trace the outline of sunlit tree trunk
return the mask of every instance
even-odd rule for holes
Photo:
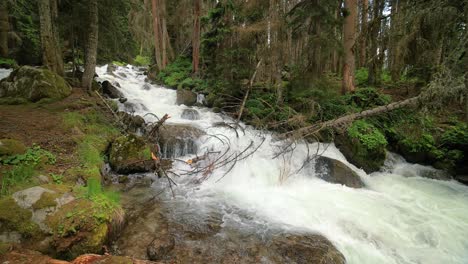
[[[200,16],[201,0],[193,0],[194,8],[194,18],[193,29],[192,46],[193,50],[192,55],[192,64],[193,72],[198,75],[199,67],[200,43]]]
[[[0,3],[0,56],[4,57],[8,57],[8,33],[9,29],[8,12],[7,2],[6,0],[2,0]]]
[[[92,81],[94,77],[96,64],[97,55],[98,37],[98,0],[88,0],[89,4],[89,29],[88,38],[86,46],[85,63],[85,67],[82,79],[82,86],[87,89],[90,90],[92,86]]]
[[[58,43],[57,31],[54,28],[53,24],[55,20],[57,13],[56,1],[44,0],[39,0],[38,2],[40,22],[40,31],[42,50],[43,59],[43,63],[47,68],[56,73],[63,76],[64,72],[62,56]]]
[[[343,41],[344,51],[343,76],[342,87],[342,93],[353,92],[355,89],[354,79],[355,71],[355,61],[354,48],[356,37],[356,31],[357,9],[357,0],[345,0],[346,15],[344,19],[344,37]]]

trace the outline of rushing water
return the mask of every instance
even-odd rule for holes
[[[179,205],[173,210],[191,210],[194,217],[212,212],[222,213],[223,225],[260,233],[279,228],[287,230],[321,233],[334,243],[350,263],[468,263],[468,188],[454,181],[440,181],[420,177],[420,172],[431,168],[408,163],[391,153],[384,172],[368,174],[348,163],[334,145],[312,144],[308,147],[311,153],[318,149],[323,155],[340,160],[355,170],[367,186],[362,189],[353,189],[341,185],[328,183],[314,177],[313,162],[301,171],[297,171],[307,156],[306,144],[299,144],[292,154],[274,160],[273,155],[285,145],[272,139],[272,134],[246,127],[245,134],[239,131],[239,138],[231,128],[212,126],[220,121],[233,122],[229,118],[212,112],[206,108],[193,107],[199,112],[199,120],[188,120],[181,117],[184,109],[189,107],[176,105],[176,91],[144,83],[145,76],[130,66],[118,68],[115,75],[106,72],[107,66],[97,68],[97,72],[101,79],[119,82],[122,92],[129,101],[120,105],[120,109],[142,115],[153,113],[160,117],[167,113],[172,116],[167,123],[187,124],[200,128],[208,134],[230,139],[229,153],[239,153],[252,143],[254,147],[261,146],[253,155],[239,162],[229,171],[230,165],[213,171],[209,179],[199,184],[193,184],[194,175],[177,178],[176,198],[171,202]],[[207,150],[223,152],[228,147],[215,137],[203,136],[199,141],[199,155],[203,155]],[[188,165],[175,163],[176,170],[189,169]],[[157,119],[150,114],[144,118],[151,123]]]

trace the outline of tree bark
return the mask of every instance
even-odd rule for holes
[[[376,85],[380,84],[379,63],[378,44],[379,46],[379,33],[381,29],[381,14],[383,10],[383,0],[374,0],[372,7],[373,12],[371,25],[370,38],[369,60],[368,73],[369,73],[368,78],[368,85]]]
[[[345,9],[347,10],[347,14],[344,20],[344,37],[343,41],[344,51],[343,77],[342,86],[342,93],[353,92],[355,89],[354,81],[355,69],[355,61],[354,48],[356,36],[356,29],[357,7],[357,0],[345,0]]]
[[[40,22],[40,30],[42,50],[43,60],[43,64],[50,70],[58,74],[63,76],[64,72],[62,56],[61,51],[58,44],[58,35],[55,29],[53,21],[54,21],[53,17],[56,18],[56,3],[54,0],[51,7],[51,0],[39,0],[38,2]]]
[[[361,0],[361,24],[360,41],[359,62],[360,67],[365,67],[367,58],[366,55],[367,46],[368,18],[368,0]]]
[[[8,49],[8,37],[9,27],[8,14],[8,10],[7,1],[3,0],[2,0],[0,4],[0,56],[3,57],[8,57],[9,54]]]
[[[153,24],[154,38],[155,56],[156,62],[159,70],[163,69],[162,63],[161,46],[161,38],[160,27],[158,7],[158,0],[152,0],[152,8]]]
[[[194,18],[193,29],[192,48],[193,52],[192,53],[192,65],[193,73],[198,75],[199,67],[200,44],[200,15],[201,1],[199,0],[193,0],[194,8]]]
[[[402,101],[391,103],[387,105],[377,107],[357,113],[350,114],[331,120],[319,123],[293,131],[288,132],[280,135],[280,138],[286,138],[290,137],[299,138],[303,138],[317,133],[326,128],[335,127],[350,123],[357,119],[360,119],[384,113],[404,107],[417,106],[420,102],[420,96],[416,96]]]
[[[82,79],[82,86],[90,91],[92,87],[92,81],[94,77],[97,57],[98,35],[98,0],[89,0],[89,31],[87,43],[86,47],[85,62],[85,67]]]
[[[168,61],[167,55],[168,43],[167,25],[166,20],[166,5],[165,0],[160,0],[160,8],[161,12],[160,13],[162,33],[162,67],[163,69],[167,67]]]

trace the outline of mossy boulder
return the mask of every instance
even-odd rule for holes
[[[3,156],[8,156],[22,154],[26,152],[26,146],[20,141],[13,139],[0,139],[0,157]]]
[[[337,136],[335,140],[336,145],[349,162],[369,173],[377,171],[383,166],[386,156],[386,148],[387,142],[385,136],[375,127],[373,125],[362,120],[357,120],[342,134]]]
[[[85,253],[98,253],[102,251],[102,247],[105,243],[108,237],[110,230],[114,227],[112,222],[123,222],[123,213],[120,207],[111,204],[102,199],[77,199],[65,205],[59,210],[53,214],[49,215],[46,220],[47,225],[53,230],[53,240],[51,244],[55,255],[65,258],[73,258]]]
[[[193,106],[194,105],[197,103],[197,94],[189,90],[182,89],[178,89],[177,92],[176,104],[179,105]]]
[[[113,170],[118,173],[127,174],[129,173],[146,172],[150,171],[154,168],[154,164],[151,158],[151,152],[149,144],[141,137],[137,136],[134,134],[130,134],[128,135],[119,137],[115,139],[111,146],[109,157],[109,162]]]
[[[37,68],[29,66],[22,66],[10,74],[10,76],[0,81],[0,97],[24,98],[32,102],[36,102],[44,98],[48,98],[56,100],[64,98],[71,94],[71,87],[62,77],[46,69]]]
[[[13,237],[15,237],[15,233],[21,236],[15,239],[31,238],[35,238],[41,234],[41,230],[39,226],[32,221],[32,213],[30,210],[22,208],[12,197],[7,197],[0,199],[0,237],[3,240],[7,240]],[[4,242],[12,242],[10,241],[1,241]]]

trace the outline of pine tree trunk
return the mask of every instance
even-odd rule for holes
[[[8,35],[9,29],[8,12],[7,1],[3,0],[2,0],[0,4],[0,56],[3,57],[8,57],[9,54],[8,49]]]
[[[82,86],[87,89],[91,91],[92,85],[92,81],[94,77],[96,64],[97,55],[98,37],[98,0],[89,0],[89,31],[88,38],[86,46],[85,63],[85,67],[82,79]]]
[[[57,32],[53,24],[54,18],[56,18],[56,3],[54,0],[51,7],[51,0],[39,0],[38,2],[40,22],[40,30],[43,60],[43,63],[47,68],[56,73],[63,76],[64,74],[63,63],[61,51],[59,48],[58,41]]]
[[[361,0],[361,25],[360,42],[359,63],[360,67],[365,67],[366,65],[366,53],[367,47],[368,19],[368,0]]]
[[[195,0],[193,1],[194,7],[194,19],[193,28],[192,49],[193,49],[192,56],[192,63],[193,73],[198,75],[199,67],[200,45],[200,16],[201,0]]]
[[[168,64],[167,51],[168,37],[167,33],[166,16],[166,7],[165,0],[160,0],[161,19],[162,37],[162,69],[166,68],[167,64]]]
[[[401,62],[400,64],[401,51],[398,50],[398,36],[400,28],[401,19],[400,14],[400,5],[399,0],[392,0],[391,5],[391,18],[390,31],[389,36],[390,34],[389,57],[389,65],[392,81],[396,81],[400,80],[401,72]]]
[[[355,89],[354,81],[355,69],[355,61],[354,48],[356,36],[356,29],[357,7],[357,0],[345,0],[345,7],[348,12],[344,20],[344,37],[343,41],[344,51],[343,77],[342,86],[342,93],[353,92]]]
[[[382,0],[374,0],[372,8],[373,8],[373,12],[371,26],[370,42],[369,57],[369,63],[368,70],[369,68],[368,83],[370,85],[378,85],[380,82],[380,75],[378,74],[379,56],[378,52],[379,38],[379,33],[381,29],[381,10],[383,10],[382,5]]]
[[[159,14],[158,10],[159,6],[158,4],[158,0],[152,0],[152,6],[153,26],[154,36],[155,56],[156,62],[159,70],[163,69],[162,61],[161,48],[161,36],[160,29]]]

